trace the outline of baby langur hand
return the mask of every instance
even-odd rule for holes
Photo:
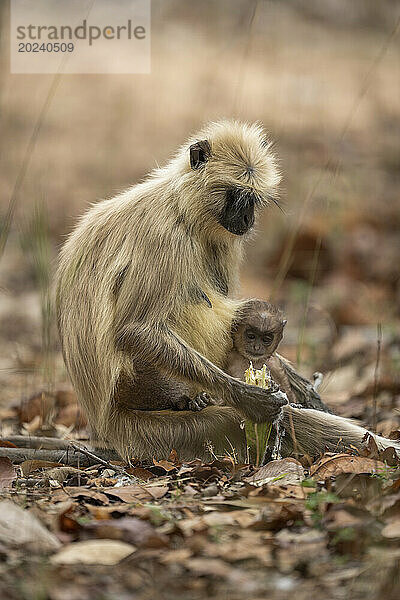
[[[255,386],[251,385],[244,385],[240,387],[239,397],[236,396],[237,408],[249,419],[254,422],[269,422],[273,421],[280,415],[282,406],[288,404],[288,400],[286,394],[279,390],[273,391]]]
[[[186,395],[181,396],[174,404],[174,410],[182,410],[199,411],[207,406],[213,402],[211,400],[205,392],[201,392],[192,398]]]

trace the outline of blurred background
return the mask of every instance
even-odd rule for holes
[[[1,33],[0,78],[1,159],[0,168],[1,209],[0,306],[0,404],[3,423],[21,403],[45,390],[52,393],[52,406],[58,415],[70,387],[54,332],[49,292],[58,250],[77,218],[92,202],[112,195],[142,179],[150,169],[165,162],[184,139],[207,121],[224,117],[261,122],[274,138],[283,174],[282,211],[274,207],[266,211],[250,244],[242,273],[242,295],[268,298],[281,305],[289,321],[282,351],[309,377],[316,368],[325,373],[323,396],[340,414],[362,418],[386,434],[399,425],[400,391],[400,202],[400,65],[399,2],[391,0],[285,0],[229,0],[190,2],[182,0],[152,0],[152,70],[150,75],[9,75],[9,5],[3,0],[0,5]],[[58,427],[73,428],[76,414],[72,409],[68,418],[58,418]],[[34,413],[20,415],[23,423],[31,423]]]

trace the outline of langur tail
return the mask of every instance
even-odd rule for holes
[[[363,427],[346,418],[310,409],[299,409],[288,405],[283,407],[283,422],[286,432],[284,443],[285,454],[290,447],[291,452],[314,456],[325,451],[336,452],[352,448],[363,449],[363,438],[369,433],[374,439],[380,451],[392,446],[400,457],[400,443],[372,433]]]

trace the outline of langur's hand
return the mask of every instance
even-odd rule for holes
[[[267,422],[272,422],[280,415],[282,407],[288,403],[287,395],[279,390],[273,391],[255,386],[242,384],[235,389],[235,405],[238,410],[243,413],[245,417],[256,423]]]

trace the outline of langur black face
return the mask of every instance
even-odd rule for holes
[[[226,190],[224,206],[217,217],[219,224],[223,226],[226,230],[236,235],[240,236],[245,234],[253,227],[255,219],[255,209],[258,197],[256,193],[248,189],[237,187],[233,187]],[[201,169],[207,162],[211,155],[211,148],[208,140],[202,140],[190,146],[190,163],[193,170]]]
[[[255,219],[255,207],[257,203],[257,197],[255,193],[248,190],[237,188],[227,189],[225,205],[221,213],[218,221],[225,229],[234,234],[240,236],[245,234],[253,227]]]
[[[222,229],[236,236],[243,236],[253,228],[258,209],[269,205],[272,201],[276,203],[277,186],[280,178],[270,143],[265,137],[265,133],[259,125],[242,124],[235,121],[223,121],[211,124],[203,130],[204,139],[200,138],[189,146],[190,152],[190,167],[197,174],[189,179],[193,188],[198,190],[198,206],[194,208],[198,217],[205,225],[210,224],[212,228],[216,221],[219,226],[217,230],[219,235]]]

